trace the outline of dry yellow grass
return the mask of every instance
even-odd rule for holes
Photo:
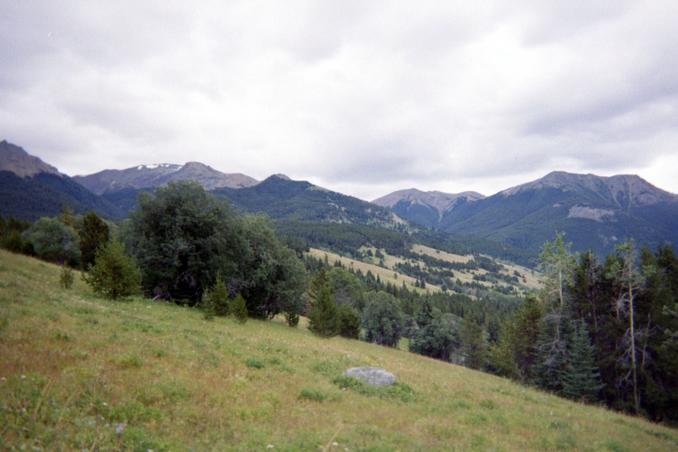
[[[361,270],[364,274],[370,271],[376,278],[377,274],[383,283],[389,282],[399,287],[404,282],[409,290],[415,290],[421,292],[439,292],[441,287],[431,284],[427,284],[426,290],[415,287],[416,279],[410,276],[395,271],[391,268],[386,268],[373,264],[356,260],[328,251],[314,248],[310,248],[309,254],[320,259],[325,259],[325,255],[331,265],[338,261],[348,269]]]
[[[58,289],[59,267],[0,251],[0,449],[5,450],[322,450],[561,450],[666,451],[678,448],[678,431],[600,408],[571,402],[499,378],[403,351],[341,338],[319,339],[303,329],[292,329],[280,323],[250,320],[243,325],[221,318],[206,322],[197,310],[137,298],[123,303],[97,299],[77,277],[73,290]],[[346,367],[357,365],[378,365],[395,373],[402,384],[396,392],[364,392],[341,388],[332,382]]]
[[[418,244],[414,244],[411,249],[414,253],[426,255],[437,259],[453,263],[466,263],[473,259],[473,255],[459,255],[450,253],[423,245]]]

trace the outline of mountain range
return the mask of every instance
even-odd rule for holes
[[[446,198],[436,192],[436,198],[454,200],[449,205],[433,204],[430,192],[408,191],[392,193],[373,202],[384,206],[390,205],[394,212],[405,219],[438,230],[488,239],[537,253],[544,241],[552,239],[556,231],[563,231],[576,250],[592,249],[598,253],[608,253],[617,243],[629,237],[653,247],[667,241],[678,244],[678,196],[660,189],[636,175],[597,176],[592,174],[575,174],[556,171],[534,181],[507,189],[489,197],[448,194]]]
[[[194,180],[217,196],[226,198],[240,211],[265,213],[275,220],[312,223],[366,225],[411,233],[422,232],[431,236],[468,237],[469,243],[495,243],[508,248],[524,250],[535,256],[544,241],[552,239],[557,231],[563,231],[576,250],[592,249],[599,254],[608,253],[617,243],[631,236],[639,243],[654,246],[667,241],[678,245],[678,196],[660,189],[636,175],[602,176],[553,172],[540,179],[508,189],[487,197],[475,192],[452,194],[435,191],[426,192],[415,189],[399,190],[370,202],[319,187],[305,181],[296,181],[278,173],[261,181],[239,173],[223,173],[202,163],[141,165],[121,170],[107,170],[72,178],[15,145],[3,140],[0,144],[0,215],[33,220],[44,215],[54,215],[67,205],[77,212],[92,210],[112,219],[124,218],[135,206],[138,194],[173,181]]]

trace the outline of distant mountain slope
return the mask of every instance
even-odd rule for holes
[[[149,165],[141,165],[121,170],[106,170],[86,176],[74,176],[75,180],[96,194],[102,194],[127,189],[141,189],[154,188],[168,183],[172,181],[193,180],[201,184],[205,189],[210,190],[223,187],[240,188],[255,185],[258,181],[246,175],[238,173],[229,174],[223,173],[207,165],[197,162],[189,162],[183,165],[165,163]]]
[[[52,216],[58,214],[64,206],[68,206],[76,212],[83,212],[89,210],[94,210],[104,216],[111,218],[117,218],[121,217],[121,212],[107,201],[94,194],[67,176],[59,173],[57,169],[32,156],[19,147],[4,141],[0,143],[0,215],[29,220],[34,220],[42,216]]]
[[[275,219],[281,219],[303,221],[315,221],[377,225],[389,227],[405,227],[405,222],[387,209],[350,196],[345,195],[322,188],[305,181],[294,181],[282,175],[274,175],[254,186],[240,189],[222,188],[213,191],[217,195],[226,197],[235,205],[249,212],[263,212]]]
[[[543,241],[552,239],[556,231],[564,231],[577,250],[590,248],[599,253],[607,253],[620,241],[631,236],[640,243],[655,246],[666,241],[678,244],[678,196],[659,189],[636,175],[623,175],[609,177],[553,172],[541,179],[506,190],[484,199],[462,205],[445,214],[437,226],[444,231],[477,236],[502,242],[534,252],[538,251]]]
[[[384,207],[390,207],[396,214],[413,222],[428,227],[437,227],[442,217],[447,213],[453,210],[458,206],[466,203],[476,201],[485,197],[478,192],[465,192],[456,194],[452,194],[435,191],[424,192],[413,188],[394,192],[374,200],[373,203]]]
[[[22,148],[6,141],[3,139],[0,143],[0,171],[7,171],[22,177],[33,176],[40,173],[55,174],[56,176],[60,174],[56,168],[47,164],[40,159],[29,154]]]

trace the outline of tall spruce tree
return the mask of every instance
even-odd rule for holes
[[[558,393],[562,393],[564,385],[562,375],[570,360],[570,349],[573,336],[573,327],[569,310],[566,306],[558,315],[546,314],[542,320],[536,347],[537,351],[532,370],[533,382],[540,387]]]
[[[560,377],[562,384],[562,393],[567,397],[577,400],[593,401],[597,400],[599,391],[602,387],[599,369],[595,361],[595,351],[587,331],[586,324],[582,321],[574,322],[574,328],[567,363]]]

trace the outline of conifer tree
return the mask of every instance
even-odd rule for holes
[[[562,386],[563,384],[562,392],[565,396],[577,400],[595,401],[597,398],[598,393],[602,387],[600,380],[600,373],[595,361],[595,349],[591,343],[585,322],[576,322],[570,348],[568,362],[561,376]]]
[[[109,242],[97,251],[94,265],[83,275],[83,279],[90,285],[95,292],[107,298],[115,299],[133,294],[139,292],[140,280],[140,272],[133,259],[125,254],[121,243],[115,240]]]
[[[248,318],[248,313],[246,303],[246,301],[240,293],[238,293],[235,298],[232,299],[230,303],[229,310],[237,322],[241,323],[245,323]]]
[[[316,297],[313,301],[309,314],[310,323],[308,328],[315,334],[324,337],[331,337],[337,335],[338,331],[338,324],[337,307],[333,299],[327,282],[318,288]]]
[[[536,347],[537,352],[532,371],[534,383],[543,388],[561,394],[564,385],[562,379],[563,371],[569,363],[569,354],[572,337],[572,324],[569,312],[566,308],[560,315],[546,315],[542,321]]]
[[[216,283],[203,294],[203,308],[205,311],[205,317],[209,318],[214,315],[219,316],[227,316],[229,313],[229,296],[228,291],[220,275],[218,275],[217,278]]]
[[[464,365],[473,369],[481,369],[485,367],[487,356],[487,347],[484,330],[480,324],[471,317],[464,318],[460,332],[461,350],[464,361]]]

